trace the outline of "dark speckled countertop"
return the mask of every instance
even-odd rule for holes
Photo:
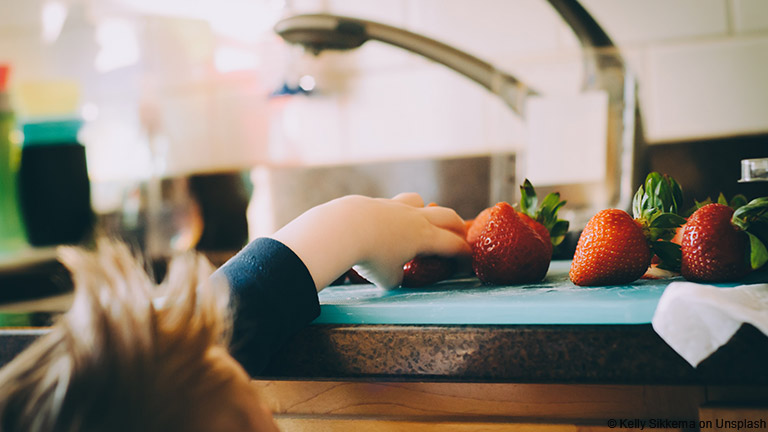
[[[351,303],[332,290],[320,298],[326,316],[301,331],[278,352],[262,377],[281,379],[367,379],[493,382],[627,384],[685,384],[768,385],[768,337],[750,325],[743,325],[733,338],[696,368],[692,367],[667,345],[643,319],[643,315],[627,315],[630,319],[623,323],[517,323],[513,321],[500,324],[448,322],[435,324],[436,318],[416,313],[415,323],[331,322]],[[54,317],[68,306],[68,293],[24,303],[0,304],[0,365],[4,364],[35,339],[46,332]],[[403,293],[377,295],[384,306]],[[366,306],[371,302],[352,302],[354,306]],[[549,289],[549,295],[564,295]]]
[[[506,382],[625,384],[695,384],[768,385],[768,338],[752,326],[744,325],[732,340],[694,369],[657,336],[650,324],[640,325],[324,325],[312,325],[300,333],[278,353],[263,376],[274,378],[318,378],[329,379],[352,378],[385,378],[389,379]]]
[[[353,379],[382,378],[398,380],[422,380],[507,382],[625,384],[689,384],[768,385],[768,338],[752,326],[744,325],[729,342],[694,369],[656,335],[650,325],[347,325],[319,324],[306,327],[278,352],[262,377],[280,379]],[[38,327],[0,327],[0,365],[5,364],[35,339],[47,331],[45,325]],[[37,314],[40,325],[48,320],[48,314]]]

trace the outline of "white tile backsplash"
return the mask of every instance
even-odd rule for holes
[[[658,46],[649,50],[649,71],[645,93],[647,97],[645,109],[648,135],[651,140],[678,140],[766,132],[768,128],[768,67],[768,37],[736,38],[726,40]]]
[[[667,40],[719,36],[725,35],[728,30],[728,15],[725,0],[580,0],[618,45],[635,44],[640,43],[644,44]]]
[[[561,96],[537,96],[529,99],[526,118],[528,146],[525,155],[524,176],[534,184],[543,186],[580,183],[599,182],[605,177],[608,157],[607,146],[608,94],[602,90],[575,95]]]
[[[620,48],[630,70],[638,77],[642,112],[645,118],[645,138],[652,143],[751,133],[768,132],[768,99],[754,97],[766,88],[761,76],[765,74],[763,43],[739,39],[738,34],[749,32],[753,35],[768,27],[768,17],[763,16],[768,3],[760,0],[582,0],[583,4],[596,18]],[[404,27],[454,45],[509,71],[528,84],[547,93],[572,94],[580,89],[583,70],[578,44],[571,30],[545,0],[488,0],[472,3],[461,0],[406,0]],[[365,55],[360,49],[358,72],[400,74],[399,68],[413,70],[415,62],[410,63],[388,49],[380,49],[382,56],[370,49]],[[509,140],[503,138],[510,126],[488,129],[490,124],[515,123],[520,126],[522,121],[499,121],[483,119],[484,138],[492,142],[512,141],[519,144],[519,131],[512,132]],[[344,10],[344,3],[357,3],[352,0],[333,0],[328,9]],[[438,122],[444,121],[448,128],[467,119],[433,119]],[[424,110],[422,121],[429,123],[435,114]],[[395,14],[386,16],[390,24],[398,25]],[[712,81],[702,94],[702,82]],[[474,101],[467,99],[462,102],[470,106]],[[711,94],[712,98],[702,100],[704,94]],[[393,8],[401,12],[401,2]],[[728,103],[712,103],[713,99]]]
[[[525,124],[522,118],[511,111],[504,102],[497,98],[489,97],[485,97],[481,108],[483,137],[482,141],[489,152],[500,153],[508,152],[511,150],[517,150],[522,148],[525,134]]]
[[[760,44],[727,43],[731,38],[729,31],[753,31],[768,23],[760,14],[766,3],[734,0],[651,0],[640,2],[629,0],[583,0],[585,7],[592,12],[619,46],[631,69],[639,78],[641,108],[646,119],[646,138],[652,143],[764,131],[768,131],[768,116],[763,115],[766,103],[747,96],[754,94],[748,89],[762,90],[763,83],[750,84],[763,72]],[[544,0],[533,0],[468,2],[460,0],[411,0],[397,3],[389,13],[366,8],[354,1],[336,0],[329,3],[329,11],[342,13],[358,8],[362,17],[376,18],[447,42],[498,65],[538,89],[557,94],[572,94],[580,88],[582,77],[579,48],[573,33]],[[374,141],[408,142],[409,138],[426,143],[438,143],[445,152],[466,151],[520,145],[523,121],[502,113],[505,107],[485,101],[478,110],[485,113],[480,124],[485,143],[479,146],[452,145],[436,127],[405,127],[395,130],[374,126],[359,127],[356,121],[368,124],[355,114],[348,117],[357,120],[350,124],[350,143],[365,139],[367,132],[376,131]],[[401,83],[418,68],[418,61],[398,53],[394,48],[371,45],[347,57],[345,68],[358,74],[389,74]],[[472,118],[449,110],[435,111],[413,98],[408,110],[423,124],[444,124],[449,131],[459,123],[466,132],[477,127],[466,124]],[[345,107],[355,112],[375,113],[377,104],[365,105],[364,99],[371,97],[358,85],[360,93],[346,102]],[[691,89],[710,79],[718,82],[707,87],[714,97],[729,104],[702,103],[701,93]],[[392,121],[387,108],[379,109],[376,117],[388,124]],[[711,63],[724,56],[730,67]],[[461,100],[464,106],[471,106],[476,102],[469,98]],[[404,10],[406,16],[400,24],[396,21]],[[686,41],[677,57],[679,41]],[[389,148],[392,155],[399,150]]]
[[[345,119],[348,144],[347,153],[363,160],[424,157],[439,154],[483,153],[488,151],[484,138],[482,110],[483,101],[490,95],[478,85],[438,65],[426,65],[417,69],[406,70],[395,73],[362,76],[355,80],[349,97],[345,98]]]
[[[340,0],[328,0],[326,3],[326,8],[335,14],[345,16],[350,16],[358,18],[380,22],[385,24],[400,25],[407,19],[407,6],[408,0],[388,0],[384,2],[377,0],[358,0],[354,1]]]
[[[525,56],[498,58],[493,61],[496,66],[511,73],[524,83],[538,92],[549,94],[572,94],[580,91],[584,82],[584,71],[583,56],[580,50],[569,50],[553,54],[533,56]]]
[[[565,25],[554,10],[543,0],[483,0],[471,2],[464,0],[411,0],[411,16],[408,22],[409,29],[457,47],[483,59],[492,60],[512,55],[535,54],[557,50],[561,45],[561,35],[558,31]]]
[[[345,127],[344,129],[345,116],[339,98],[319,96],[310,98],[302,97],[277,98],[269,101],[269,129],[268,152],[263,159],[279,164],[324,164],[331,163],[333,159],[346,154]]]
[[[768,32],[768,3],[764,0],[731,0],[733,5],[732,10],[734,31],[739,33],[760,32]]]

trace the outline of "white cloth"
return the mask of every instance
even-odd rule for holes
[[[673,282],[666,288],[659,301],[652,322],[653,327],[663,340],[694,367],[728,341],[743,323],[749,323],[768,336],[768,284],[743,285],[730,288],[726,288],[687,282]]]

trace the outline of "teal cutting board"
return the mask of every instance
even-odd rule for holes
[[[427,288],[386,290],[369,285],[346,285],[330,287],[320,292],[321,314],[314,323],[355,324],[641,324],[650,323],[660,297],[668,283],[680,279],[652,280],[640,280],[624,286],[592,287],[578,287],[568,280],[569,261],[553,261],[544,282],[531,285],[501,286],[484,286],[475,278],[446,281]]]

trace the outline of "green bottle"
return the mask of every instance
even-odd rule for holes
[[[13,134],[16,125],[14,113],[11,106],[6,86],[9,67],[4,65],[0,65],[0,256],[4,254],[22,249],[27,245],[24,225],[20,215],[17,182],[17,176],[20,160],[20,143],[13,139]]]

